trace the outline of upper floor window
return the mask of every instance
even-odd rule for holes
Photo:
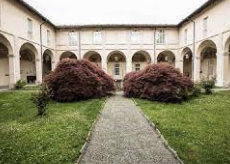
[[[27,31],[29,39],[30,38],[32,38],[33,32],[33,24],[32,20],[28,18],[27,21],[28,31]]]
[[[140,39],[140,32],[137,30],[135,30],[131,32],[131,41],[134,42],[138,42]]]
[[[50,45],[51,41],[51,35],[49,30],[47,30],[47,45]]]
[[[102,42],[102,32],[100,30],[96,30],[95,32],[94,30],[93,37],[93,41],[94,43],[98,43]]]
[[[72,31],[70,32],[69,33],[69,45],[72,46],[76,46],[77,44],[77,36],[76,32]]]
[[[185,29],[184,34],[184,43],[187,44],[188,38],[188,31],[189,30]]]
[[[165,31],[163,30],[159,30],[158,32],[157,39],[157,43],[165,43]]]
[[[208,28],[208,17],[207,17],[203,19],[203,32],[205,38],[207,36]]]

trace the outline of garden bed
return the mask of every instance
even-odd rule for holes
[[[181,104],[170,104],[154,102],[146,100],[142,100],[136,99],[136,101],[143,111],[157,127],[168,141],[170,146],[174,148],[178,153],[181,159],[187,164],[226,164],[230,163],[230,102],[230,91],[224,92],[215,93],[212,95],[203,95]]]
[[[80,150],[84,144],[90,129],[102,106],[104,99],[96,99],[85,101],[69,103],[60,103],[52,102],[49,106],[46,117],[37,117],[37,111],[30,100],[31,90],[30,92],[24,91],[18,91],[16,92],[7,92],[0,93],[0,163],[19,163],[34,164],[38,163],[61,164],[68,164],[76,162],[80,154]]]

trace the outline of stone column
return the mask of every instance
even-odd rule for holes
[[[193,76],[194,82],[200,82],[200,75],[201,67],[201,63],[200,59],[201,61],[200,57],[195,57],[194,62],[194,71],[193,69],[194,73],[193,75],[194,77]]]
[[[178,59],[177,61],[176,59],[175,68],[179,69],[182,74],[183,72],[183,59]]]
[[[54,52],[51,56],[51,69],[52,71],[56,68],[57,62],[56,64],[57,58],[56,60],[57,56],[56,51],[54,51]]]
[[[14,85],[16,82],[17,77],[16,79],[15,66],[15,56],[11,54],[12,55],[8,55],[9,63],[9,80],[10,82],[9,87],[10,89],[14,88]]]
[[[225,87],[229,87],[230,83],[230,67],[229,63],[230,65],[229,61],[230,53],[228,52],[223,52],[223,66],[222,64],[223,70],[223,86]]]
[[[224,63],[223,58],[224,60],[223,55],[223,53],[219,51],[217,53],[217,59],[216,72],[217,76],[216,77],[216,86],[221,87],[225,86],[224,85],[223,82],[224,84],[224,80],[223,77],[224,79],[223,71]]]
[[[36,84],[41,84],[42,82],[42,68],[41,59],[40,58],[36,58],[35,62],[36,72],[36,77],[37,79]]]
[[[107,70],[108,65],[107,60],[107,55],[105,53],[104,51],[104,53],[101,57],[102,59],[101,63],[102,61],[102,68],[105,73],[108,73]]]
[[[51,63],[52,67],[52,71],[55,69],[57,64],[55,60],[53,59]]]
[[[155,64],[156,62],[155,58],[155,54],[153,52],[153,55],[151,57],[151,63],[149,64]],[[151,54],[150,53],[150,55],[151,55]]]
[[[20,59],[20,55],[16,56],[15,57],[15,72],[16,76],[15,74],[16,78],[16,82],[17,81],[21,79],[21,66]]]
[[[59,55],[58,51],[56,51],[54,56],[52,60],[53,60],[52,63],[53,61],[52,66],[53,66],[52,69],[53,71],[55,69],[60,61],[60,53]]]
[[[224,57],[223,42],[223,34],[221,34],[223,33],[219,34],[217,39],[216,41],[217,51],[216,55],[217,59],[216,68],[216,86],[221,87],[225,86],[224,85]]]
[[[127,59],[126,64],[126,74],[132,72],[132,58],[129,56],[131,55],[127,56],[127,57],[126,61]]]
[[[132,72],[132,58],[134,54],[133,54],[132,50],[131,46],[132,48],[131,44],[131,40],[130,39],[127,45],[127,49],[128,51],[126,52],[130,53],[126,56],[126,74]],[[131,32],[130,30],[129,35],[128,37],[131,38]]]
[[[154,64],[158,64],[158,58],[156,57],[158,57],[157,54],[156,54],[154,58]]]
[[[106,37],[106,32],[104,31],[102,31],[103,40],[102,45],[103,46],[102,51],[103,54],[101,54],[101,58],[102,62],[101,60],[102,69],[107,75],[108,73],[108,60],[107,62],[108,55],[106,49],[106,40],[105,35]]]
[[[15,69],[14,67],[15,71],[15,82],[16,82],[21,79],[21,73],[20,58],[20,47],[18,47],[19,44],[18,37],[15,36],[15,43],[14,54],[13,52],[14,56],[14,63]]]

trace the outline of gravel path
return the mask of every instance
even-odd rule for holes
[[[117,94],[109,99],[106,104],[101,116],[92,132],[92,136],[88,146],[85,153],[80,161],[80,164],[182,164],[176,160],[168,149],[164,146],[162,141],[158,137],[156,133],[143,116],[133,102],[134,101],[124,98],[121,94]]]

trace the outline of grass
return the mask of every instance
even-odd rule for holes
[[[36,90],[37,90],[41,89],[41,85],[28,85],[24,86],[25,87],[21,90],[33,90],[31,91]]]
[[[169,142],[170,146],[174,148],[178,153],[181,159],[187,164],[230,164],[230,92],[220,92],[209,96],[203,95],[198,98],[194,98],[188,102],[184,102],[183,104],[167,104],[136,99],[137,103],[142,109],[145,114],[153,121]]]
[[[6,93],[0,93],[0,163],[9,164],[14,164],[18,163],[23,164],[66,164],[75,163],[80,154],[80,150],[84,143],[90,129],[101,108],[104,99],[97,99],[86,101],[70,103],[60,103],[52,102],[49,106],[46,117],[37,117],[37,111],[29,99],[31,92],[25,91],[16,91],[18,92]]]

